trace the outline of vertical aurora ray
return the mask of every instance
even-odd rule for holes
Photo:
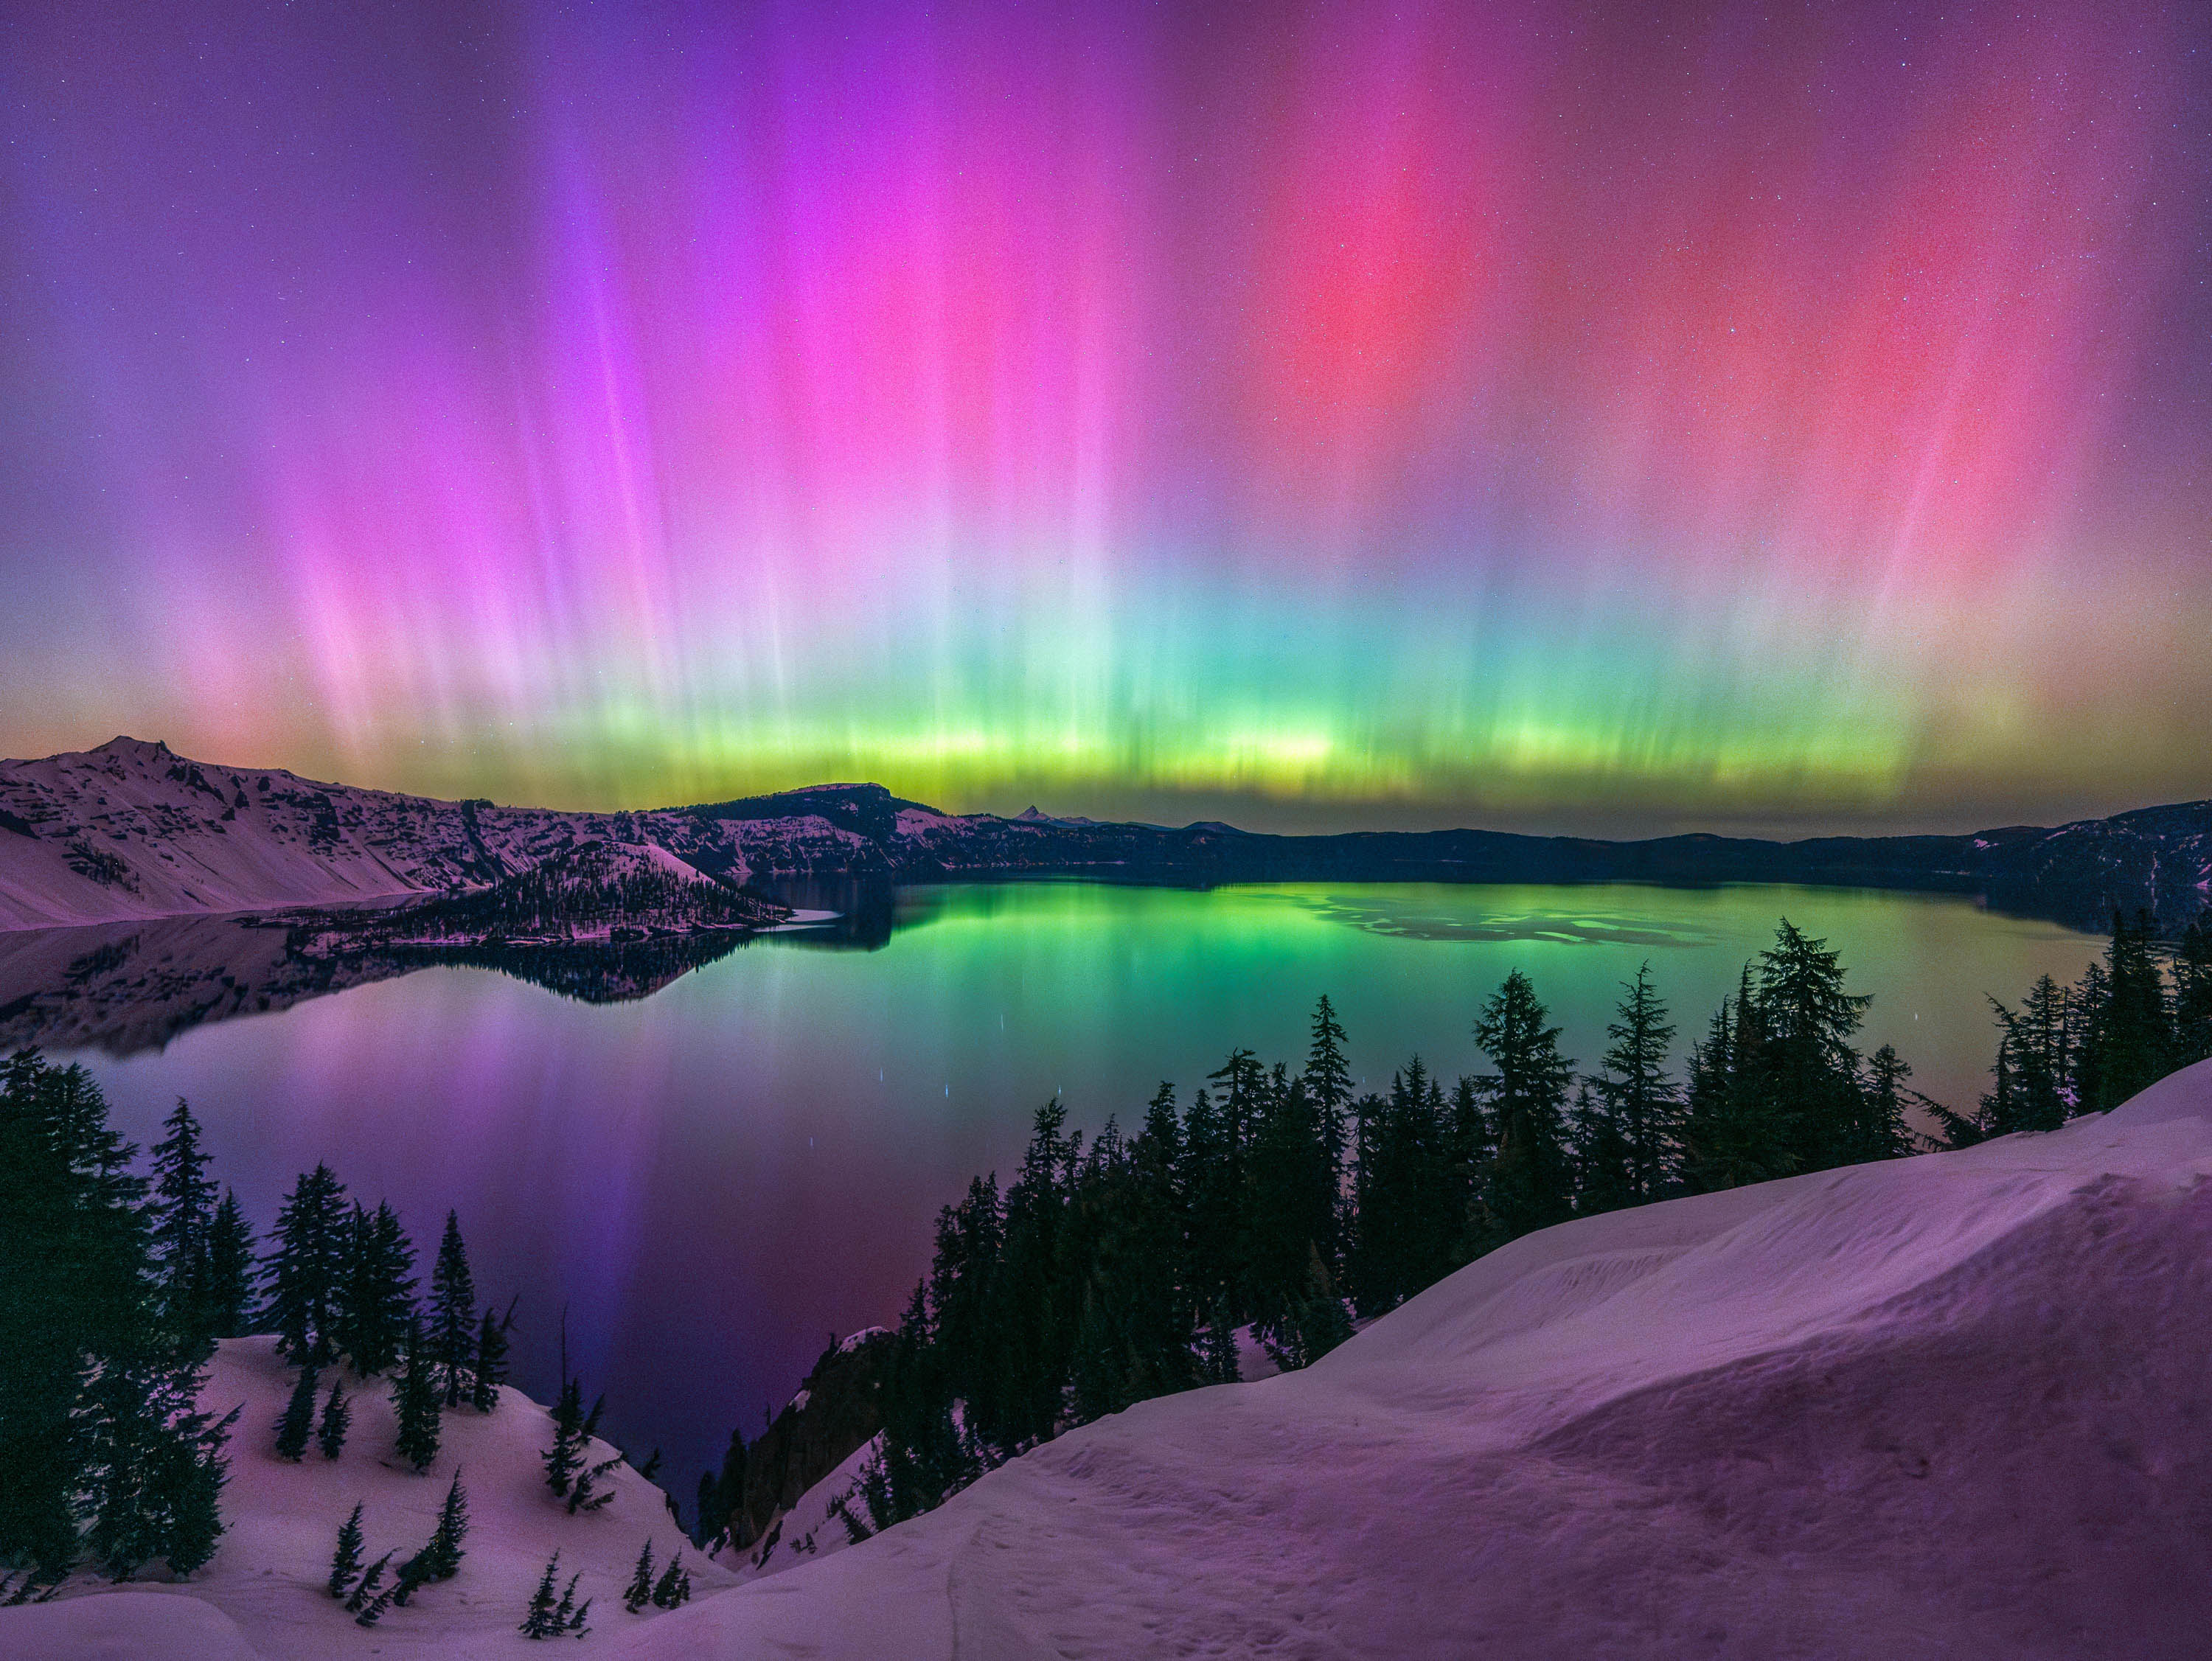
[[[17,8],[5,76],[0,436],[1,748],[20,754],[155,726],[179,747],[404,786],[557,803],[653,803],[858,776],[946,803],[1263,821],[1626,822],[2018,817],[2204,791],[2212,422],[2205,391],[2208,70],[2177,14],[2152,7],[1678,6],[1660,20],[1565,4],[1218,8],[844,5],[416,8]]]

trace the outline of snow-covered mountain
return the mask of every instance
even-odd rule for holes
[[[991,1474],[935,1512],[855,1546],[826,1517],[850,1463],[791,1507],[782,1531],[816,1541],[748,1582],[703,1564],[691,1606],[633,1619],[608,1601],[642,1537],[666,1528],[640,1482],[605,1516],[570,1519],[545,1498],[535,1458],[548,1433],[539,1409],[456,1419],[453,1446],[428,1481],[376,1464],[374,1425],[360,1424],[343,1468],[281,1465],[259,1452],[283,1379],[256,1340],[226,1346],[206,1401],[249,1403],[227,1540],[202,1579],[0,1611],[0,1654],[49,1660],[521,1655],[512,1628],[544,1557],[557,1544],[601,1601],[583,1652],[650,1661],[933,1661],[1176,1655],[1407,1658],[2198,1658],[2212,1627],[2212,1062],[2169,1078],[2109,1115],[1954,1152],[1821,1173],[1572,1222],[1525,1238],[1447,1278],[1304,1372],[1155,1400],[1076,1430]],[[460,1576],[368,1633],[343,1620],[318,1586],[335,1525],[354,1498],[368,1498],[373,1539],[404,1544],[426,1531],[452,1459],[465,1463],[479,1525]]]
[[[2177,931],[2212,898],[2212,801],[2157,808],[2048,829],[2015,827],[1970,836],[1826,837],[1788,843],[1694,834],[1624,843],[1473,830],[1291,836],[1250,834],[1215,821],[1175,827],[1042,815],[948,815],[869,784],[828,785],[717,803],[609,815],[456,803],[305,780],[286,772],[192,762],[160,744],[119,737],[92,751],[0,764],[0,930],[62,926],[138,918],[391,900],[472,888],[516,877],[588,843],[655,849],[719,883],[820,877],[880,883],[1054,872],[1153,881],[1764,882],[1839,884],[1978,893],[2008,908],[2093,926],[2142,906]]]
[[[529,871],[588,844],[628,845],[670,870],[690,870],[724,883],[742,884],[754,873],[749,852],[759,852],[774,869],[802,870],[820,861],[842,872],[851,864],[860,837],[805,809],[750,821],[704,811],[601,814],[498,807],[483,800],[456,803],[305,780],[283,770],[224,767],[180,759],[161,744],[118,737],[93,751],[0,764],[0,929],[52,927],[128,918],[399,900],[482,888]]]

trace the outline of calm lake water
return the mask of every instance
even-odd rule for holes
[[[1315,997],[1329,993],[1348,1031],[1354,1070],[1376,1087],[1416,1051],[1447,1079],[1481,1067],[1468,1030],[1476,1005],[1515,967],[1529,973],[1576,1055],[1594,1064],[1620,982],[1648,959],[1687,1043],[1783,915],[1841,948],[1856,991],[1874,993],[1865,1043],[1894,1042],[1929,1094],[1962,1105],[1980,1090],[1994,1041],[1984,994],[2014,998],[2042,972],[2070,980],[2102,947],[2097,938],[1939,896],[1782,888],[1291,886],[1191,891],[1043,882],[905,890],[881,950],[824,950],[800,933],[767,937],[636,1003],[589,1006],[486,970],[438,968],[187,1032],[161,1052],[120,1060],[87,1052],[126,1134],[145,1144],[177,1094],[194,1102],[219,1168],[264,1228],[295,1173],[325,1159],[360,1197],[391,1199],[427,1252],[449,1206],[459,1209],[482,1294],[520,1299],[516,1381],[543,1397],[554,1390],[560,1312],[588,1391],[607,1391],[610,1431],[638,1455],[658,1445],[680,1496],[740,1421],[749,1438],[793,1390],[830,1335],[892,1320],[926,1264],[934,1215],[977,1171],[1015,1166],[1033,1109],[1059,1090],[1079,1126],[1135,1120],[1160,1079],[1195,1083],[1236,1044],[1297,1062]]]

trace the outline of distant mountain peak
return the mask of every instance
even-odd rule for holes
[[[1048,816],[1042,814],[1036,805],[1032,803],[1014,817],[1019,821],[1037,821],[1045,820]]]
[[[134,759],[173,759],[173,754],[163,741],[146,741],[119,734],[89,753],[95,755],[118,756]]]

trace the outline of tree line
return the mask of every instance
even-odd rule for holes
[[[1240,1333],[1285,1370],[1309,1364],[1370,1319],[1512,1239],[1580,1215],[2062,1125],[2069,1116],[2109,1108],[2173,1069],[2212,1054],[2212,911],[2169,950],[2157,945],[2148,918],[2117,918],[2107,953],[2070,989],[2042,979],[2017,1008],[1996,1004],[2000,1038],[1992,1090],[1972,1114],[1959,1114],[1911,1089],[1910,1066],[1888,1045],[1863,1054],[1856,1041],[1870,997],[1850,991],[1838,953],[1784,920],[1674,1070],[1676,1027],[1645,966],[1625,985],[1596,1069],[1582,1071],[1528,977],[1515,970],[1475,1013],[1472,1034],[1489,1068],[1447,1084],[1415,1056],[1378,1092],[1355,1094],[1342,1028],[1328,997],[1316,1005],[1301,1068],[1236,1049],[1184,1101],[1164,1082],[1132,1135],[1111,1121],[1086,1144],[1056,1099],[1038,1111],[1028,1148],[1009,1183],[981,1175],[939,1217],[932,1263],[901,1318],[881,1388],[883,1439],[842,1519],[855,1537],[930,1508],[988,1469],[1071,1428],[1152,1397],[1238,1377]]]

